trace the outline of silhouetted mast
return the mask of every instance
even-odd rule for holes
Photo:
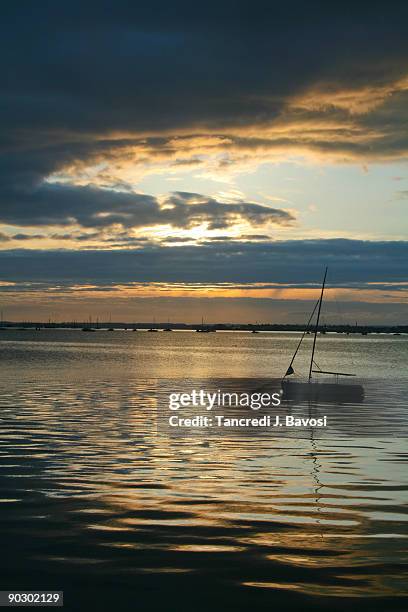
[[[321,292],[318,309],[317,318],[316,322],[314,335],[312,352],[310,364],[309,375],[308,379],[311,380],[315,349],[319,322],[322,303],[327,273],[328,268],[326,267],[323,280]]]

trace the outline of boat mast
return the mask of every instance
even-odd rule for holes
[[[321,309],[324,291],[327,272],[328,268],[326,267],[323,280],[320,298],[319,303],[317,316],[314,334],[313,344],[308,380],[310,381],[312,376],[312,372],[314,357],[316,342],[317,335]]]
[[[292,367],[297,354],[299,350],[305,336],[308,331],[311,322],[319,303],[320,299],[316,302],[316,303],[310,316],[306,326],[300,339],[297,346],[290,363],[288,367],[285,375],[284,378],[294,373],[294,371]]]

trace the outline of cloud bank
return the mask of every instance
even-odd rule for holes
[[[192,208],[190,199],[180,194],[171,208],[162,208],[154,197],[138,193],[133,184],[148,173],[199,166],[209,173],[241,171],[266,161],[283,159],[289,155],[307,155],[329,160],[363,163],[407,157],[408,47],[406,28],[408,9],[402,2],[372,3],[370,9],[354,4],[352,12],[340,4],[294,2],[287,5],[261,2],[208,2],[199,7],[183,1],[147,6],[118,2],[74,2],[32,7],[8,4],[0,26],[2,92],[0,99],[0,210],[2,223],[29,226],[76,224],[97,229],[110,223],[125,227],[166,223],[179,227],[194,227],[199,217],[215,228],[223,228],[242,218],[253,224],[268,218],[281,225],[292,220],[286,211],[268,211],[244,201],[234,208],[204,197]]]
[[[408,244],[404,242],[374,242],[336,239],[332,240],[317,240],[283,241],[272,243],[233,242],[211,243],[199,246],[180,246],[174,247],[148,246],[126,251],[91,250],[83,251],[50,251],[18,250],[0,251],[0,280],[44,284],[44,286],[89,284],[106,286],[133,283],[161,282],[166,283],[230,283],[238,285],[256,283],[276,283],[285,286],[302,287],[319,285],[324,267],[329,265],[329,281],[331,286],[365,288],[373,284],[391,291],[398,291],[405,287],[407,281],[406,264],[408,257]]]

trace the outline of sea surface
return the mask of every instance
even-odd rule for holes
[[[85,333],[78,330],[43,330],[7,330],[0,333],[0,512],[1,570],[0,590],[63,590],[66,610],[163,610],[167,612],[246,610],[363,610],[402,611],[407,609],[407,514],[408,336],[327,334],[318,338],[316,361],[322,369],[355,373],[365,388],[365,401],[357,404],[306,405],[283,403],[279,410],[297,415],[328,416],[329,426],[324,430],[307,427],[293,433],[270,430],[188,430],[179,434],[158,426],[168,393],[208,385],[222,387],[223,379],[245,385],[245,379],[259,379],[277,389],[300,337],[295,333],[225,333],[197,334],[193,332],[154,333],[125,331]],[[307,372],[311,338],[306,338],[306,346],[295,363],[296,374]]]

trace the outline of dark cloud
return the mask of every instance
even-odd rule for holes
[[[238,221],[248,221],[252,226],[270,222],[280,225],[287,225],[294,221],[293,215],[286,211],[256,204],[242,202],[229,205],[199,194],[180,192],[173,193],[160,203],[156,197],[142,194],[120,192],[88,186],[82,187],[44,183],[31,189],[24,185],[17,187],[5,187],[5,204],[0,207],[0,220],[4,223],[23,226],[74,225],[90,228],[104,228],[116,225],[125,228],[137,228],[167,224],[174,227],[188,229],[206,222],[210,229],[226,228]]]
[[[64,135],[66,142],[75,142],[79,135],[102,134],[113,131],[137,132],[206,127],[217,129],[265,122],[278,117],[288,99],[324,82],[341,87],[360,87],[374,83],[381,85],[399,78],[405,74],[408,46],[406,27],[408,8],[403,2],[377,3],[354,5],[352,10],[338,3],[316,2],[250,2],[246,1],[196,4],[177,1],[170,5],[165,1],[143,6],[126,2],[48,3],[31,8],[26,5],[8,3],[2,14],[0,63],[2,81],[1,116],[4,149],[40,135],[39,147]]]
[[[390,291],[401,288],[407,280],[406,263],[408,256],[408,244],[404,242],[373,242],[337,239],[333,240],[307,240],[264,243],[238,243],[234,242],[214,243],[201,246],[160,246],[148,245],[135,250],[110,251],[106,250],[68,251],[42,251],[24,250],[0,251],[0,280],[4,281],[44,283],[48,285],[78,285],[88,283],[106,286],[131,282],[198,283],[278,283],[303,287],[319,283],[325,265],[329,265],[329,284],[335,286],[371,288],[370,283],[385,287]]]
[[[405,68],[407,7],[401,2],[389,2],[385,11],[383,3],[354,4],[352,10],[340,4],[293,2],[289,4],[244,1],[196,4],[182,1],[157,3],[143,6],[126,2],[47,3],[31,9],[25,5],[8,6],[2,15],[2,77],[7,108],[3,118],[5,125],[19,116],[20,129],[107,130],[169,128],[208,124],[216,126],[272,118],[281,108],[285,97],[323,80],[334,80],[343,84],[364,84],[371,81],[384,82],[399,77]]]
[[[351,11],[344,4],[321,2],[293,2],[289,3],[232,1],[195,3],[181,1],[147,4],[123,2],[49,3],[34,5],[9,2],[2,12],[0,44],[1,89],[0,102],[0,206],[2,222],[24,225],[67,225],[74,221],[85,227],[102,227],[114,223],[127,227],[169,222],[178,227],[192,227],[200,217],[208,220],[214,229],[226,228],[234,216],[256,222],[272,217],[277,224],[291,221],[287,213],[244,203],[227,206],[210,198],[193,208],[180,196],[172,209],[162,210],[155,198],[106,190],[44,183],[44,178],[69,166],[118,154],[128,146],[135,146],[134,164],[148,162],[155,156],[166,157],[171,165],[183,167],[202,163],[196,152],[180,157],[169,135],[217,133],[223,139],[224,150],[249,152],[300,146],[314,151],[354,157],[386,157],[407,153],[406,122],[406,87],[394,83],[406,76],[408,48],[406,32],[408,5],[401,2],[371,3],[369,9],[355,2]],[[258,125],[261,136],[240,136],[235,132]],[[299,129],[291,134],[281,133],[286,122],[299,124]],[[263,134],[263,125],[280,127],[274,136]],[[234,164],[234,157],[218,159],[219,166]],[[343,92],[358,91],[350,101]],[[314,105],[321,91],[324,95],[319,107]],[[141,142],[149,148],[148,155],[140,146]],[[367,104],[371,112],[361,112]],[[375,135],[367,140],[366,131]]]
[[[172,161],[172,166],[178,167],[189,166],[195,166],[199,165],[203,163],[203,160],[201,160],[196,158],[192,158],[190,159],[176,159],[173,163]]]
[[[42,234],[27,234],[19,233],[11,236],[10,239],[12,239],[18,241],[24,241],[36,239],[34,240],[40,240],[46,238],[46,236]]]

